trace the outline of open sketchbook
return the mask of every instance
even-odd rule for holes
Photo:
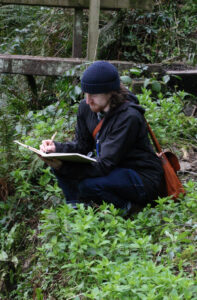
[[[96,162],[96,159],[90,157],[77,153],[48,153],[48,154],[41,151],[37,149],[27,145],[15,140],[14,142],[26,148],[31,151],[36,153],[41,156],[41,157],[50,159],[51,158],[55,158],[61,160],[77,162],[82,162],[87,163],[92,162]]]

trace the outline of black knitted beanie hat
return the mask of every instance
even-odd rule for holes
[[[109,63],[105,61],[97,61],[90,65],[84,73],[81,80],[81,86],[82,90],[84,93],[95,94],[107,93],[113,91],[119,90],[120,88],[120,78],[117,70],[116,67]]]

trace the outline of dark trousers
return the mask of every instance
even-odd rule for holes
[[[122,168],[116,168],[106,176],[101,177],[87,178],[81,181],[73,180],[55,174],[57,178],[59,186],[63,191],[67,203],[75,204],[80,203],[85,199],[86,201],[91,200],[97,203],[102,203],[103,200],[107,203],[112,203],[115,207],[120,208],[124,208],[127,203],[129,202],[133,203],[144,204],[146,200],[146,196],[143,183],[140,177],[134,170]]]

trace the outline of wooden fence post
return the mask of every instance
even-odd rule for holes
[[[74,19],[73,34],[73,38],[72,53],[72,57],[79,58],[83,57],[82,56],[82,29],[83,9],[81,8],[75,8],[74,11]]]
[[[100,6],[100,0],[90,0],[89,13],[89,17],[88,36],[87,55],[87,59],[90,60],[96,60],[98,42],[99,32],[99,24]]]

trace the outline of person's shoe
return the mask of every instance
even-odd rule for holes
[[[66,204],[71,205],[73,209],[77,210],[78,208],[77,209],[77,204],[81,203],[79,202],[66,202]]]
[[[71,205],[73,209],[77,209],[76,210],[78,209],[77,204],[83,204],[85,209],[86,209],[91,206],[93,205],[89,202],[67,202],[67,204]]]
[[[124,205],[126,206],[122,209],[121,210],[121,216],[124,217],[128,216],[130,214],[132,207],[132,206],[131,202],[128,202]]]

